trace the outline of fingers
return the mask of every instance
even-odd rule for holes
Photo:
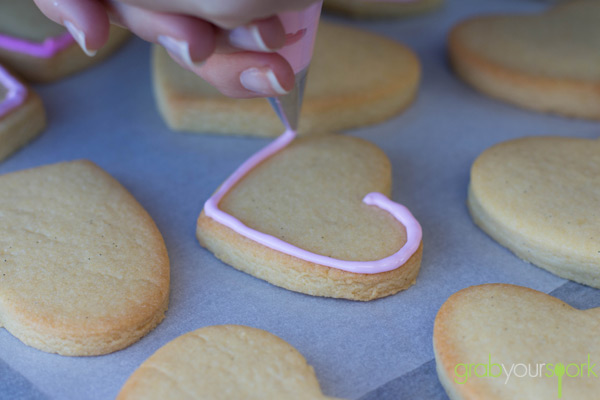
[[[227,39],[226,44],[238,49],[262,52],[272,52],[281,48],[285,43],[285,30],[279,18],[275,16],[267,18],[253,21],[246,25],[241,26],[229,31],[221,31],[226,33]],[[222,42],[220,48],[222,53],[227,47]]]
[[[107,3],[112,21],[131,30],[135,34],[148,41],[161,44],[176,61],[188,69],[192,69],[196,67],[215,51],[219,53],[229,53],[241,50],[247,50],[261,52],[273,52],[285,45],[285,31],[279,18],[274,16],[269,18],[255,21],[247,25],[236,28],[230,31],[220,29],[206,21],[188,16],[158,12],[134,6],[113,0]]]
[[[198,74],[226,95],[232,97],[244,98],[283,95],[293,88],[294,74],[288,62],[278,54],[273,53],[285,45],[285,31],[279,18],[275,16],[253,21],[246,25],[229,30],[223,30],[204,20],[190,16],[156,11],[115,0],[34,0],[45,14],[56,22],[64,24],[84,50],[91,55],[105,43],[108,37],[109,21],[128,28],[135,34],[148,41],[160,44],[166,48],[172,58],[183,67]]]
[[[91,56],[106,43],[108,39],[109,29],[109,20],[104,6],[96,0],[35,0],[36,4],[45,15],[54,21],[65,26],[86,54]]]
[[[281,22],[277,17],[263,19],[230,31],[224,31],[203,20],[187,16],[153,11],[112,0],[107,3],[111,20],[130,29],[135,34],[148,41],[162,45],[179,65],[198,74],[226,95],[241,98],[283,95],[293,87],[294,73],[286,60],[273,52],[285,44],[285,31]],[[240,49],[250,50],[255,52],[240,52]]]
[[[157,12],[125,4],[119,1],[113,1],[107,3],[112,21],[131,30],[135,34],[143,39],[154,43],[158,43],[165,47],[171,56],[187,68],[192,69],[205,60],[214,52],[216,45],[216,32],[212,24],[196,18],[187,16]]]
[[[228,97],[244,98],[282,95],[290,91],[294,84],[294,72],[286,60],[278,54],[274,53],[241,52],[230,54],[215,54],[209,58],[205,64],[193,70],[204,79]]]

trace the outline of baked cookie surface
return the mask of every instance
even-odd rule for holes
[[[117,397],[118,400],[133,399],[164,399],[168,398],[193,399],[333,399],[323,395],[313,369],[296,349],[278,337],[263,330],[237,325],[222,325],[207,327],[185,334],[164,345],[138,368],[127,381]]]
[[[337,135],[299,139],[259,164],[233,186],[216,205],[223,211],[247,227],[260,233],[252,237],[237,229],[238,222],[228,225],[208,215],[210,200],[198,220],[197,235],[200,242],[220,259],[236,268],[281,287],[312,295],[344,298],[364,301],[390,295],[414,285],[420,266],[422,248],[420,227],[411,215],[405,226],[388,211],[365,203],[363,199],[370,193],[378,193],[388,201],[391,189],[391,171],[389,160],[379,148],[361,139]],[[397,264],[376,270],[372,269],[375,261],[392,257],[406,250],[405,258]],[[327,266],[331,259],[343,262]],[[268,235],[261,244],[259,235]],[[288,249],[288,243],[296,249]]]
[[[551,296],[528,288],[504,284],[488,284],[466,288],[456,293],[443,304],[435,319],[433,342],[438,376],[451,400],[468,399],[502,400],[519,399],[595,399],[600,388],[600,381],[597,377],[597,358],[600,351],[600,339],[597,334],[600,324],[600,309],[578,310]]]
[[[407,17],[435,10],[437,8],[443,4],[443,0],[411,0],[407,1],[381,0],[324,0],[323,6],[325,10],[343,14],[351,16],[355,18],[396,18]]]
[[[600,287],[600,140],[553,137],[531,137],[508,141],[494,146],[485,151],[477,158],[472,167],[468,198],[469,210],[476,224],[497,241],[522,258],[559,276],[595,287]]]
[[[169,261],[162,237],[149,215],[119,183],[90,161],[75,161],[39,167],[0,176],[0,255],[0,325],[26,344],[44,351],[68,355],[97,355],[116,351],[140,339],[163,319],[168,304],[169,284]]]
[[[0,65],[0,162],[4,159],[23,146],[39,134],[44,128],[46,123],[45,112],[42,102],[38,95],[20,81]]]
[[[104,59],[122,45],[129,35],[126,30],[115,26],[111,26],[109,39],[105,46],[93,57],[87,56],[78,46],[66,29],[50,20],[43,15],[32,0],[12,0],[3,5],[0,15],[0,62],[9,67],[27,81],[36,82],[49,82],[62,78],[99,62]]]
[[[322,22],[318,29],[313,58],[309,70],[299,128],[299,134],[337,131],[381,122],[396,115],[406,108],[414,99],[420,77],[419,61],[413,52],[401,44],[386,38],[364,31],[330,23]],[[192,72],[186,71],[170,59],[166,51],[156,45],[153,58],[153,78],[155,95],[161,114],[171,129],[195,132],[233,134],[276,137],[285,129],[265,99],[228,99]]]
[[[474,17],[455,26],[449,35],[449,54],[456,73],[466,82],[481,92],[524,108],[581,118],[600,119],[600,57],[600,2],[593,0],[575,0],[561,3],[544,13],[537,15],[505,15]]]

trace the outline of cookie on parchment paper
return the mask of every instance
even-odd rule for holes
[[[414,100],[420,77],[420,64],[415,54],[402,44],[372,33],[322,21],[318,30],[313,58],[309,70],[299,129],[300,134],[333,132],[381,122],[401,113]],[[193,73],[183,69],[171,59],[163,48],[155,46],[153,58],[153,78],[155,95],[159,110],[169,127],[175,130],[204,133],[241,134],[269,137],[278,136],[285,129],[266,99],[234,99],[223,96],[214,88]]]
[[[355,18],[402,18],[429,12],[435,10],[443,4],[443,0],[324,0],[323,6],[325,10],[351,16]]]
[[[169,285],[169,261],[162,237],[152,219],[132,195],[108,174],[91,162],[75,161],[43,166],[0,176],[0,280],[0,324],[21,341],[40,350],[67,355],[99,355],[119,350],[135,342],[155,327],[163,318],[168,305]]]
[[[42,14],[32,0],[11,0],[2,5],[2,12],[0,12],[0,62],[26,80],[32,82],[48,82],[57,80],[97,63],[104,59],[120,47],[129,36],[128,30],[115,26],[111,26],[109,39],[105,46],[97,52],[96,56],[90,57],[83,52],[66,29],[50,20]]]
[[[384,152],[374,145],[362,139],[340,135],[323,135],[298,139],[263,161],[245,175],[229,190],[226,182],[205,206],[197,222],[197,236],[201,244],[229,265],[280,287],[311,295],[366,301],[392,295],[413,285],[419,272],[422,252],[421,227],[407,209],[399,220],[385,206],[404,207],[389,200],[391,189],[391,166]],[[380,205],[366,202],[364,198],[373,196],[381,200]],[[228,223],[231,215],[246,227],[239,231],[237,222]],[[226,191],[221,200],[214,199]],[[272,246],[275,241],[280,247]]]
[[[600,337],[596,334],[600,328],[600,309],[578,310],[554,297],[528,288],[505,284],[487,284],[467,288],[455,293],[443,305],[435,318],[433,344],[438,376],[451,400],[579,399],[584,400],[597,399],[600,388],[597,364],[600,351]]]
[[[482,93],[527,109],[589,119],[600,120],[600,30],[600,3],[596,0],[575,0],[560,3],[545,13],[532,15],[502,15],[478,16],[460,23],[452,29],[449,38],[449,52],[452,64],[458,76]]]
[[[34,92],[26,85],[21,82],[8,71],[0,65],[0,161],[6,158],[38,135],[44,128],[46,123],[45,112],[42,102],[38,95]]]
[[[521,138],[498,144],[484,151],[473,163],[468,196],[468,205],[473,220],[490,236],[522,258],[561,277],[600,289],[600,140],[546,136]]]
[[[265,330],[236,325],[220,325],[202,328],[183,335],[166,344],[145,361],[130,377],[117,397],[118,400],[191,398],[216,400],[243,399],[309,399],[322,400],[333,399],[323,395],[313,369],[296,349],[283,340]]]

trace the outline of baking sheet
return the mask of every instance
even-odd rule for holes
[[[49,121],[48,128],[39,138],[0,165],[0,174],[59,161],[84,158],[93,160],[121,182],[152,215],[164,237],[171,261],[171,297],[166,319],[156,329],[133,346],[109,355],[94,357],[61,357],[25,346],[6,331],[0,328],[0,398],[113,399],[130,374],[159,347],[187,331],[214,324],[241,324],[261,328],[279,336],[297,348],[314,368],[325,394],[345,398],[393,398],[410,386],[415,388],[407,398],[446,398],[436,380],[432,360],[432,329],[436,312],[450,294],[471,285],[493,282],[519,284],[549,293],[567,282],[519,259],[487,236],[472,223],[465,205],[470,165],[477,155],[495,143],[527,135],[554,135],[594,138],[600,134],[598,123],[546,115],[519,109],[479,94],[454,77],[447,64],[445,49],[446,32],[455,22],[468,16],[490,12],[535,11],[545,9],[551,2],[531,0],[448,0],[444,7],[431,14],[404,20],[358,22],[339,18],[334,20],[371,30],[402,41],[417,52],[424,70],[418,98],[405,113],[382,124],[346,132],[376,142],[392,161],[394,180],[393,200],[407,205],[423,226],[424,251],[421,271],[415,286],[394,296],[366,303],[312,297],[279,288],[228,267],[199,245],[195,238],[195,222],[205,200],[238,165],[269,141],[261,139],[175,133],[170,131],[157,113],[151,86],[149,45],[135,38],[107,62],[58,83],[36,87],[46,105]],[[597,291],[568,283],[579,290]],[[578,307],[594,306],[591,301]]]

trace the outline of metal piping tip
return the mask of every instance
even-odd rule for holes
[[[306,68],[295,75],[295,83],[293,89],[285,95],[277,97],[270,97],[268,100],[286,129],[297,131],[299,118],[301,110],[308,68]]]

